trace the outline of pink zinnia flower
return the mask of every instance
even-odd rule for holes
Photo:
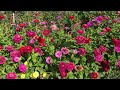
[[[50,56],[48,57],[46,57],[46,62],[47,64],[51,64],[51,62],[50,62],[52,59]]]
[[[12,58],[14,62],[19,62],[20,61],[20,57],[16,57]]]
[[[115,52],[120,53],[120,47],[116,46],[115,45],[114,50]]]
[[[6,50],[9,52],[13,51],[14,50],[13,46],[6,46]]]
[[[23,73],[25,73],[27,69],[27,68],[24,64],[20,64],[19,66],[19,70]]]
[[[94,58],[97,62],[101,62],[102,60],[102,55],[100,54],[101,55],[94,56]]]
[[[58,30],[57,26],[54,24],[49,27],[53,30]]]
[[[61,48],[62,53],[65,55],[69,53],[69,49],[66,47],[62,47],[64,48]]]
[[[67,68],[67,64],[64,62],[60,62],[58,66],[60,71],[63,70],[61,71],[65,71]]]
[[[57,58],[61,58],[62,56],[62,51],[57,51],[56,50],[55,55]]]
[[[73,54],[78,54],[79,50],[78,52],[75,48],[73,51]]]
[[[5,63],[6,61],[5,57],[4,56],[0,56],[0,65]]]
[[[82,56],[86,54],[86,52],[85,48],[79,48],[79,54]]]
[[[41,22],[40,21],[40,25],[46,25],[48,23],[45,21]]]
[[[12,50],[14,51],[10,52],[10,56],[13,57],[21,57],[21,55],[19,51],[17,50]]]
[[[85,42],[85,37],[83,36],[77,36],[76,39],[77,44],[84,44]]]
[[[77,33],[80,34],[84,34],[84,30],[79,29],[78,31],[77,29]]]
[[[100,32],[100,34],[102,37],[105,33],[106,32]]]
[[[73,63],[72,62],[68,62],[70,63],[67,63],[67,69],[68,71],[72,71],[74,68],[75,67]]]
[[[22,41],[22,36],[18,34],[15,34],[13,38],[14,42],[16,43],[20,43],[21,39]]]
[[[0,50],[4,49],[3,48],[3,46],[0,46]]]
[[[6,75],[6,79],[16,79],[17,77],[17,75],[13,72],[11,72]]]
[[[101,52],[105,53],[103,52],[106,52],[106,48],[105,47],[101,45],[99,48],[101,51]]]
[[[30,44],[34,44],[35,40],[33,39],[32,38],[29,42]]]
[[[29,37],[33,37],[37,34],[36,33],[30,30],[26,32],[26,35]]]

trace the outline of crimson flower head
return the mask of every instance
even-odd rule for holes
[[[3,46],[0,46],[0,50],[4,49],[3,48]]]
[[[24,23],[20,23],[19,26],[20,27],[22,28],[26,26],[26,24]]]
[[[67,72],[63,70],[60,70],[60,74],[62,78],[65,78],[67,76]]]
[[[105,72],[108,72],[110,69],[110,64],[108,60],[105,60],[101,62],[102,67]]]
[[[50,30],[45,30],[41,33],[45,36],[49,36],[50,34]]]
[[[97,79],[98,77],[98,73],[97,72],[94,72],[90,73],[91,80],[92,79]]]
[[[88,24],[83,24],[82,27],[86,29],[90,28],[89,27]]]
[[[68,19],[74,20],[74,16],[72,15],[68,17],[70,18]]]
[[[83,56],[87,53],[86,52],[85,48],[79,48],[79,50],[78,50],[80,55]]]
[[[0,20],[6,19],[5,18],[5,16],[4,15],[0,15]]]
[[[24,54],[25,52],[25,46],[22,46],[22,48],[21,46],[19,50],[21,54]]]
[[[37,19],[34,19],[33,21],[34,23],[38,23],[41,22]]]
[[[85,38],[85,43],[88,44],[90,43],[90,38]]]
[[[25,52],[30,53],[32,52],[33,48],[32,46],[25,46]]]

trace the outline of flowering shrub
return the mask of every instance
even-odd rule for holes
[[[11,20],[11,14],[6,11],[6,15],[0,15],[0,53],[0,72],[1,70],[0,77],[3,79],[98,79],[119,78],[120,74],[118,73],[120,69],[120,29],[120,20],[118,11],[91,11],[87,12],[81,11],[74,11],[68,12],[70,11],[48,12],[24,12],[24,15],[21,15],[21,13],[17,13],[16,22],[16,33],[14,32]]]

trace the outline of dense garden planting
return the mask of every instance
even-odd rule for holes
[[[0,73],[0,78],[3,79],[119,79],[120,77],[120,19],[120,11],[19,11],[15,12],[15,16],[16,24],[13,23],[13,14],[10,10],[0,14]]]

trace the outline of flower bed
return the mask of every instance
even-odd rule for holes
[[[46,11],[38,12],[32,12],[28,11],[30,12],[18,13],[16,15],[16,33],[15,33],[12,25],[12,14],[8,12],[4,15],[0,15],[0,53],[0,68],[1,72],[0,74],[0,78],[5,79],[106,79],[119,78],[120,58],[120,54],[119,56],[120,50],[120,21],[119,17],[120,13],[119,11],[91,11],[87,12],[81,11],[74,11],[44,12]]]

